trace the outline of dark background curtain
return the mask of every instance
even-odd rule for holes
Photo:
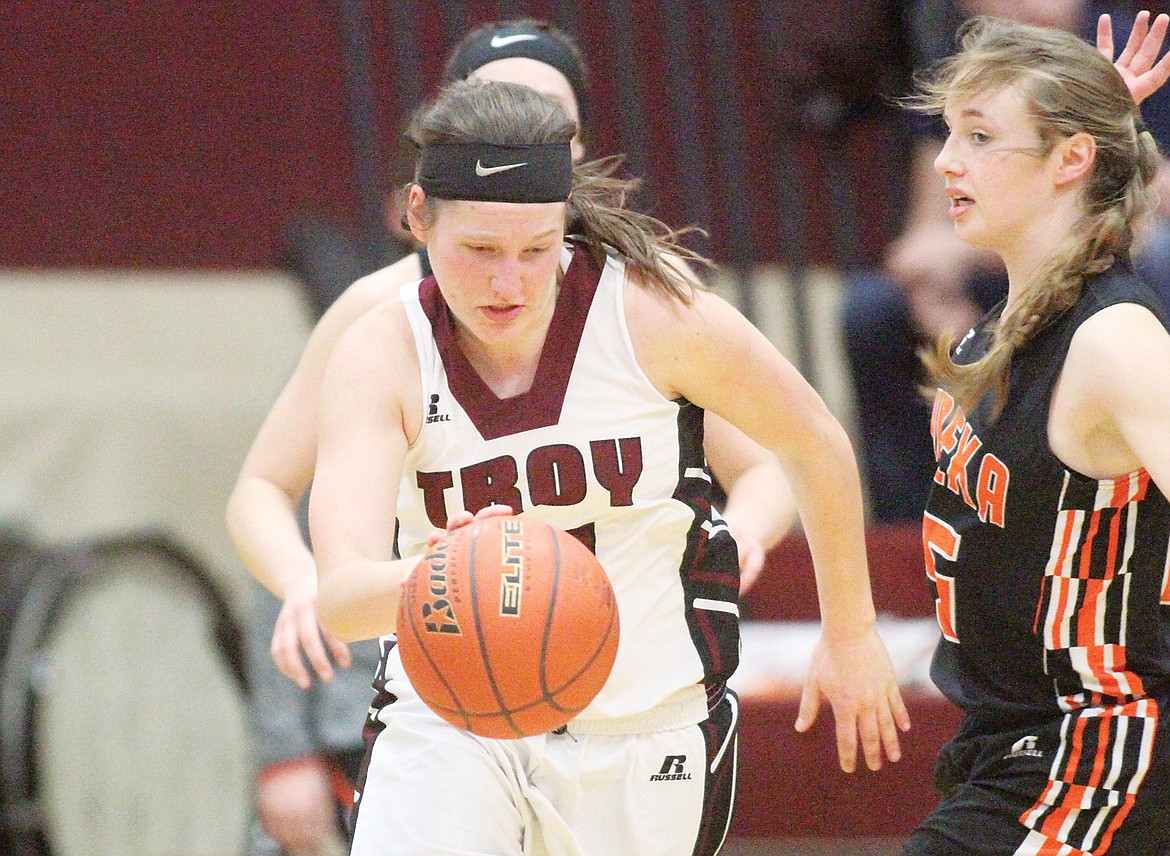
[[[352,144],[342,3],[315,0],[137,3],[4,3],[0,23],[0,267],[260,268],[280,264],[289,223],[309,210],[348,229],[359,229],[364,204]],[[762,263],[847,265],[875,260],[902,217],[907,148],[901,117],[883,98],[904,87],[907,63],[897,0],[690,0],[549,0],[528,3],[385,0],[357,5],[367,13],[367,70],[376,125],[374,159],[380,191],[408,177],[401,133],[410,110],[435,89],[448,48],[472,25],[495,17],[542,16],[577,35],[590,63],[591,154],[626,153],[629,172],[646,178],[639,204],[674,226],[697,224],[710,232],[696,247],[739,269]]]

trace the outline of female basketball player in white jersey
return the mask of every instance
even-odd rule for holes
[[[417,700],[404,676],[391,639],[386,639],[373,744],[356,820],[354,854],[459,853],[663,856],[717,853],[726,833],[734,789],[736,702],[724,683],[736,666],[738,568],[734,543],[712,507],[702,448],[704,409],[714,411],[778,456],[790,478],[817,569],[824,627],[800,709],[798,729],[811,728],[824,693],[834,707],[841,767],[854,770],[859,747],[869,768],[900,757],[898,730],[910,727],[889,659],[877,634],[865,560],[860,484],[849,440],[813,389],[747,320],[664,258],[687,255],[656,222],[621,207],[629,186],[587,166],[573,170],[569,146],[575,125],[555,103],[526,88],[502,83],[461,83],[417,115],[409,133],[419,146],[419,164],[405,206],[411,229],[427,248],[435,276],[403,287],[401,301],[385,301],[354,323],[339,340],[323,380],[311,523],[320,580],[318,604],[324,627],[347,641],[393,632],[400,588],[435,529],[457,525],[499,503],[570,530],[586,529],[616,591],[623,629],[617,662],[599,696],[560,733],[506,741],[480,739],[448,725]],[[553,459],[578,463],[549,478],[540,463]]]
[[[317,394],[325,364],[339,336],[361,313],[397,292],[401,285],[430,273],[424,253],[414,253],[356,282],[342,294],[317,323],[295,371],[271,409],[245,460],[228,506],[227,521],[232,540],[252,575],[284,603],[272,632],[272,656],[279,670],[306,690],[310,685],[310,668],[324,681],[333,678],[333,661],[344,668],[351,662],[346,645],[319,630],[316,611],[317,570],[297,524],[296,509],[312,479],[316,447]],[[443,74],[446,81],[470,78],[525,84],[558,101],[579,127],[571,143],[574,161],[586,154],[581,126],[585,124],[586,64],[576,43],[565,32],[539,21],[522,19],[489,23],[472,30],[454,49]],[[775,459],[715,416],[707,426],[706,451],[715,475],[729,495],[725,516],[738,541],[745,589],[763,566],[764,551],[778,540],[794,521],[794,505]],[[736,484],[753,494],[756,502],[740,503]],[[758,501],[761,488],[772,492],[766,501]]]

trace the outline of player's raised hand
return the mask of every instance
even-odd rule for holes
[[[1136,103],[1140,105],[1144,99],[1160,88],[1170,77],[1170,52],[1155,62],[1162,47],[1170,22],[1170,16],[1160,13],[1150,25],[1150,12],[1143,10],[1137,13],[1134,24],[1122,53],[1113,61],[1114,46],[1111,19],[1108,14],[1101,15],[1098,21],[1097,34],[1097,48],[1105,57],[1113,62],[1125,81]]]

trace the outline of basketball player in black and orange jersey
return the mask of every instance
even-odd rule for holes
[[[1136,276],[1129,258],[1138,218],[1149,209],[1158,153],[1134,102],[1166,80],[1166,60],[1146,75],[1123,75],[1098,50],[1069,33],[983,17],[964,26],[960,52],[924,81],[915,106],[944,116],[950,133],[935,163],[950,200],[949,214],[960,239],[1001,256],[1009,275],[1009,296],[952,349],[945,341],[927,361],[938,383],[931,424],[937,467],[923,525],[927,570],[943,634],[932,665],[933,681],[966,713],[959,734],[944,747],[935,770],[943,801],[904,845],[909,856],[1075,855],[1162,856],[1170,852],[1170,651],[1164,631],[1170,604],[1170,324],[1152,290]],[[1161,15],[1153,27],[1159,45],[1169,20]]]
[[[671,260],[695,260],[661,223],[622,207],[631,188],[594,163],[573,167],[569,147],[576,126],[556,103],[526,87],[496,82],[460,82],[445,90],[411,122],[420,159],[404,205],[413,234],[427,247],[434,274],[365,313],[340,338],[322,380],[317,463],[310,508],[322,625],[345,640],[393,633],[403,579],[413,571],[434,533],[507,508],[573,531],[587,528],[615,593],[622,631],[614,667],[598,696],[561,731],[513,740],[477,738],[442,720],[419,700],[404,673],[392,636],[385,636],[377,726],[356,816],[353,854],[491,853],[500,856],[711,856],[719,851],[730,824],[738,702],[725,684],[738,662],[738,565],[735,544],[711,498],[712,482],[703,454],[705,411],[712,410],[780,459],[791,482],[816,567],[824,622],[796,723],[801,731],[813,726],[823,695],[833,708],[841,767],[854,770],[859,750],[872,770],[900,756],[899,730],[910,726],[887,652],[878,635],[866,567],[860,480],[847,434],[806,381],[746,319]]]

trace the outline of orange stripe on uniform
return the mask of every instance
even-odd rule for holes
[[[1129,503],[1129,489],[1131,480],[1128,474],[1114,480],[1112,484],[1112,489],[1108,507],[1115,508],[1119,508]]]
[[[1132,795],[1127,795],[1126,799],[1117,809],[1112,820],[1100,836],[1100,845],[1096,852],[1104,855],[1109,849],[1114,833],[1123,825],[1134,804],[1136,798]]]
[[[1067,783],[1075,780],[1076,772],[1079,767],[1084,745],[1084,737],[1086,726],[1084,717],[1078,716],[1075,720],[1071,742],[1068,748],[1067,760],[1062,773],[1062,781]]]
[[[1144,497],[1148,483],[1148,475],[1143,470],[1135,474],[1127,474],[1118,478],[1113,481],[1111,494],[1105,507],[1121,508]]]
[[[1068,719],[1062,732],[1061,750],[1068,753],[1057,781],[1050,781],[1032,807],[1020,816],[1020,822],[1033,831],[1015,853],[1020,854],[1106,854],[1113,837],[1132,811],[1138,790],[1150,766],[1159,714],[1157,705],[1147,698],[1121,706],[1084,712],[1077,716],[1070,733]],[[1080,764],[1088,730],[1094,724],[1089,720],[1096,720],[1097,746],[1090,770],[1083,771]],[[1080,842],[1089,849],[1083,852],[1061,839],[1078,827],[1077,836],[1093,833],[1091,839]],[[1110,794],[1117,798],[1117,805],[1109,806]],[[1128,768],[1133,768],[1130,776],[1121,775]],[[1106,821],[1098,826],[1097,821],[1103,816]],[[1078,818],[1081,811],[1092,813]]]
[[[1093,676],[1097,678],[1100,687],[1100,691],[1110,698],[1120,698],[1128,694],[1122,690],[1117,674],[1124,669],[1125,649],[1118,646],[1093,645],[1088,647],[1086,651],[1086,661]],[[1122,661],[1120,665],[1116,662],[1118,652]],[[1137,676],[1126,676],[1129,681],[1135,680]],[[1111,655],[1107,662],[1105,656],[1108,651]]]
[[[1111,752],[1111,745],[1110,734],[1113,722],[1113,716],[1110,712],[1099,717],[1097,751],[1093,761],[1093,766],[1088,786],[1094,788],[1100,787],[1105,771],[1106,763]]]
[[[1059,543],[1059,548],[1054,551],[1056,555],[1050,559],[1046,575],[1052,580],[1057,580],[1066,575],[1062,571],[1069,554],[1076,512],[1059,512],[1057,529],[1053,543]],[[1044,626],[1044,637],[1049,648],[1060,648],[1054,629],[1058,622],[1054,621]],[[1037,605],[1037,611],[1034,623],[1034,630],[1040,630],[1044,603],[1042,598]],[[1050,599],[1060,587],[1053,584]]]
[[[1098,630],[1098,619],[1106,588],[1106,584],[1100,580],[1087,580],[1082,583],[1081,607],[1077,615],[1077,621],[1076,644],[1088,648],[1101,645],[1104,641]]]
[[[1108,553],[1104,579],[1113,580],[1118,572],[1118,559],[1123,556],[1123,550],[1121,529],[1124,513],[1115,514],[1110,524]]]
[[[1081,580],[1090,578],[1093,554],[1092,546],[1097,534],[1100,523],[1101,511],[1092,511],[1088,516],[1089,524],[1077,548],[1079,555],[1079,567],[1077,575]]]
[[[1060,649],[1068,647],[1069,642],[1065,640],[1065,630],[1070,624],[1070,617],[1074,614],[1076,598],[1071,594],[1074,584],[1072,578],[1062,576],[1055,578],[1054,593],[1056,597],[1056,608],[1051,614],[1050,625],[1048,629],[1052,649]]]

